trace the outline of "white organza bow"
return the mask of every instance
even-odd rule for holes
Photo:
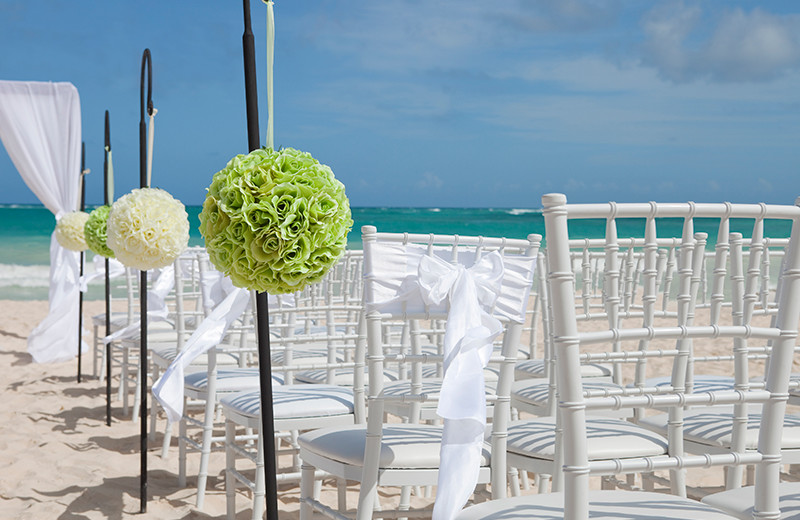
[[[165,409],[169,423],[178,421],[182,418],[184,399],[184,372],[193,360],[221,342],[231,324],[243,314],[250,300],[250,292],[246,289],[234,287],[228,277],[220,278],[221,288],[227,295],[202,322],[189,338],[181,351],[165,372],[154,385],[152,390],[155,397]]]
[[[504,272],[502,256],[496,251],[483,257],[469,269],[459,265],[452,265],[434,256],[422,256],[419,266],[418,279],[423,300],[430,305],[437,305],[448,299],[449,309],[444,340],[444,375],[437,412],[445,420],[440,456],[440,465],[436,498],[433,514],[433,520],[450,520],[460,511],[474,490],[479,472],[486,420],[485,390],[483,369],[488,365],[492,352],[492,342],[502,331],[501,321],[489,314],[500,292]]]
[[[174,276],[174,265],[168,265],[161,270],[153,283],[152,287],[147,293],[147,315],[148,323],[167,320],[168,316],[168,310],[166,302],[166,298],[174,286],[175,281]],[[141,321],[137,320],[124,328],[119,330],[112,334],[103,338],[104,345],[116,340],[135,337],[140,330],[141,326]]]
[[[93,259],[94,273],[85,275],[80,278],[80,292],[88,292],[88,285],[98,279],[103,279],[105,276],[105,258],[100,255],[95,255]],[[125,274],[125,266],[120,262],[113,258],[109,258],[109,278],[116,278]]]

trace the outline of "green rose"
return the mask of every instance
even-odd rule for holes
[[[97,254],[107,258],[114,258],[114,253],[108,246],[106,242],[107,238],[107,221],[111,208],[110,204],[99,207],[91,212],[87,221],[84,227],[84,231],[86,242],[90,250]]]
[[[299,291],[308,284],[319,282],[344,252],[347,234],[353,226],[349,204],[342,183],[336,180],[330,168],[321,164],[307,152],[287,148],[282,150],[261,149],[232,158],[225,168],[213,176],[200,217],[200,232],[204,237],[211,262],[221,271],[230,276],[235,285],[275,294]]]

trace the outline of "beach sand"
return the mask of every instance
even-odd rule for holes
[[[114,419],[110,427],[105,424],[105,385],[91,376],[92,364],[89,352],[83,355],[84,382],[76,382],[77,361],[54,364],[34,364],[26,351],[26,336],[46,315],[47,303],[39,301],[0,301],[0,386],[3,400],[0,415],[0,518],[31,519],[110,519],[139,518],[182,519],[225,519],[224,453],[213,453],[209,468],[209,487],[203,512],[196,511],[194,483],[199,455],[189,456],[189,488],[178,487],[177,448],[175,443],[167,461],[159,457],[164,421],[159,419],[157,438],[151,442],[148,458],[149,499],[146,515],[139,515],[139,424],[121,416],[121,402],[112,401]],[[297,518],[299,492],[297,486],[287,486],[280,491],[281,518]],[[690,474],[690,483],[714,489],[722,483],[721,469]],[[103,301],[88,301],[84,305],[86,340],[91,343],[91,316],[103,311]],[[237,518],[250,518],[251,499],[242,492],[237,499]],[[349,506],[355,505],[357,488],[351,485]],[[335,492],[331,490],[329,498],[325,502],[335,506]],[[697,354],[707,353],[703,344],[697,343]]]

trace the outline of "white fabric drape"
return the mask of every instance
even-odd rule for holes
[[[68,83],[0,81],[0,137],[12,161],[26,184],[45,206],[59,219],[64,214],[77,210],[79,201],[81,130],[80,103],[77,88]],[[69,360],[77,355],[79,297],[79,255],[60,246],[51,235],[49,312],[47,316],[28,336],[28,351],[36,362],[57,362]],[[81,342],[84,351],[89,347]]]

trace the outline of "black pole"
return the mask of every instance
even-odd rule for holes
[[[113,202],[109,198],[109,163],[108,159],[111,148],[110,137],[110,122],[108,109],[105,112],[105,131],[104,154],[104,205],[109,205]],[[106,377],[106,425],[111,426],[111,348],[110,343],[105,343]],[[110,265],[109,259],[106,256],[105,261],[105,326],[106,336],[111,335],[111,318],[110,277],[109,273]]]
[[[82,339],[83,305],[83,292],[79,290],[79,305],[78,328],[78,344],[77,367],[77,382],[82,383],[81,373],[82,371]],[[81,151],[81,161],[80,184],[81,188],[80,201],[80,211],[85,211],[85,181],[84,177],[85,167],[85,142],[82,142]],[[80,276],[83,277],[84,273],[84,262],[85,256],[84,251],[80,251]]]
[[[274,440],[274,423],[271,370],[268,295],[263,292],[256,292],[257,333],[260,379],[263,447],[264,445],[266,517],[270,519],[278,519],[277,482],[277,465]],[[243,0],[244,18],[243,51],[249,151],[260,148],[255,57],[254,38],[251,27],[250,12],[250,0]]]
[[[140,424],[140,512],[145,514],[147,503],[147,387],[148,362],[147,331],[147,271],[143,269],[140,273],[140,286],[139,290],[141,331],[140,336],[140,387],[141,393]],[[152,91],[152,70],[151,55],[149,49],[145,49],[142,58],[140,89],[139,157],[140,161],[140,188],[148,188],[147,169],[145,110],[145,73],[147,73],[147,114],[151,116],[153,112]]]

